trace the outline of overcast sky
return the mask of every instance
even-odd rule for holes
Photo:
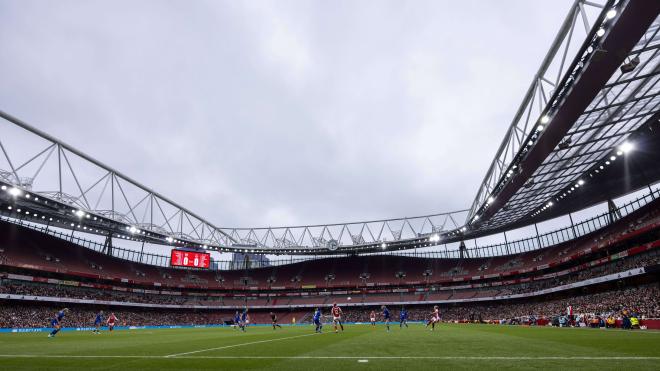
[[[267,226],[351,221],[375,218],[409,216],[468,208],[517,108],[573,0],[439,1],[47,1],[0,0],[0,109],[18,117],[64,141],[180,203],[219,226]]]

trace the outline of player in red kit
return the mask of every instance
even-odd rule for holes
[[[113,331],[113,329],[116,323],[117,319],[113,312],[111,313],[109,317],[107,319],[107,323],[109,330],[109,331]]]
[[[575,319],[572,305],[568,304],[566,310],[566,315],[568,319],[568,322],[570,326],[574,326],[575,324]]]
[[[370,316],[370,321],[372,326],[375,326],[376,324],[376,315],[375,311],[371,311]]]
[[[342,311],[340,307],[338,307],[336,303],[333,303],[332,310],[331,308],[331,313],[333,317],[333,324],[335,332],[337,333],[338,331],[337,325],[339,325],[342,331],[344,331],[344,328],[341,319]]]
[[[439,308],[436,304],[436,306],[434,306],[433,311],[431,314],[431,317],[429,321],[427,322],[426,326],[427,328],[430,324],[432,326],[431,331],[433,331],[435,327],[435,324],[439,322],[440,320],[440,315]]]

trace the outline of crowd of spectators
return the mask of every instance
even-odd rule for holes
[[[572,306],[575,312],[587,318],[596,316],[605,318],[610,315],[620,315],[624,312],[636,314],[643,318],[660,318],[660,290],[658,283],[654,284],[574,297],[530,302],[493,302],[486,304],[462,304],[440,305],[441,314],[444,321],[499,321],[532,317],[537,318],[551,318],[556,316],[565,315],[567,306]],[[352,322],[367,322],[373,308],[357,309],[350,308],[344,311],[346,320]],[[426,305],[407,308],[410,320],[417,321],[423,321],[429,319],[433,307]],[[396,319],[400,310],[399,306],[392,306],[391,309]]]
[[[510,285],[502,289],[499,295],[503,295],[520,294],[533,292],[586,280],[591,278],[609,275],[620,272],[624,272],[634,268],[651,266],[660,264],[660,251],[654,250],[644,253],[623,259],[613,261],[606,264],[581,270],[578,272],[550,279],[514,285]]]
[[[9,280],[0,281],[0,294],[7,294],[50,297],[98,300],[140,303],[165,304],[171,304],[180,305],[188,303],[186,298],[172,295],[148,294],[96,289],[59,285],[35,283],[20,283]]]
[[[112,311],[117,316],[119,325],[132,326],[175,325],[198,325],[222,323],[223,314],[217,313],[191,312],[132,310],[121,310]],[[1,305],[0,310],[0,328],[33,328],[48,327],[52,318],[63,307],[22,305]],[[63,322],[64,327],[92,327],[98,309],[71,308]],[[106,311],[106,316],[110,311]]]
[[[660,318],[660,289],[657,283],[648,285],[566,298],[532,302],[493,302],[488,304],[476,305],[440,305],[442,321],[475,321],[511,323],[518,323],[527,318],[552,318],[566,314],[566,306],[572,306],[579,322],[591,323],[595,317],[604,320],[610,317],[619,319],[626,314],[644,318]],[[114,308],[114,312],[119,319],[120,325],[135,326],[164,325],[198,325],[223,323],[224,319],[231,318],[232,313],[227,311],[201,311],[121,309]],[[46,304],[40,306],[14,303],[1,303],[0,308],[0,328],[46,327],[54,313],[61,308]],[[67,316],[65,326],[74,327],[89,327],[96,313],[100,308],[73,308]],[[345,322],[367,322],[372,310],[380,312],[379,308],[367,308],[345,307],[343,313]],[[424,321],[430,317],[432,305],[407,307],[410,321]],[[396,319],[400,310],[399,306],[390,306],[392,313]],[[324,313],[329,316],[329,308],[323,308]],[[113,309],[106,309],[107,313]]]

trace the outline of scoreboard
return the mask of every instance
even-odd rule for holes
[[[173,249],[171,252],[171,266],[185,267],[202,268],[210,268],[210,254],[190,251]]]

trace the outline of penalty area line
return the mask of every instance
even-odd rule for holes
[[[304,337],[318,335],[320,335],[316,333],[308,334],[279,338],[262,340],[244,343],[235,344],[217,347],[198,350],[167,355],[164,357],[169,358],[178,357],[193,354],[210,351],[227,349],[232,348],[250,345],[279,341]]]
[[[59,354],[55,355],[37,354],[0,354],[0,358],[67,358],[90,359],[229,359],[262,359],[266,360],[271,359],[300,360],[318,359],[339,360],[377,360],[381,359],[386,360],[416,360],[420,359],[437,360],[516,360],[522,361],[535,360],[558,360],[562,361],[579,360],[660,360],[660,357],[654,356],[541,356],[537,357],[517,356],[179,356],[175,358],[170,356],[146,355],[65,355]]]

